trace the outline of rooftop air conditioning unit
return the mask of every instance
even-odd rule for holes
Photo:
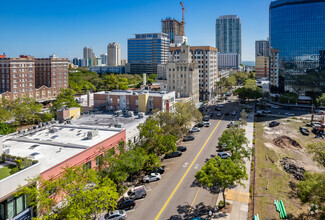
[[[98,136],[98,129],[93,129],[95,130],[88,131],[87,134],[87,138],[90,139],[94,138],[94,137]]]

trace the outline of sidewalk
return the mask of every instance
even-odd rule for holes
[[[245,187],[239,185],[233,188],[226,191],[226,201],[233,205],[232,206],[231,213],[223,213],[221,212],[215,213],[212,219],[243,220],[247,220],[248,218],[249,191],[250,179],[251,160],[245,160],[246,167],[246,171],[248,176],[248,180],[242,181]],[[254,109],[248,115],[247,124],[244,128],[246,132],[245,133],[246,137],[248,140],[248,148],[252,149],[253,137],[254,114]],[[219,201],[223,200],[222,193],[219,193],[216,205],[218,207]]]

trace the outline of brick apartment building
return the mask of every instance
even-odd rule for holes
[[[52,56],[49,58],[35,58],[31,56],[26,56],[22,55],[18,58],[8,58],[4,56],[0,57],[0,97],[12,100],[22,96],[33,98],[37,101],[43,101],[52,100],[58,95],[60,88],[68,88],[68,66],[69,62],[67,58],[57,58],[56,56]]]

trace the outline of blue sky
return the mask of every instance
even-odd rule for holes
[[[122,58],[127,58],[127,39],[133,37],[135,33],[152,33],[161,31],[161,18],[172,17],[181,20],[181,6],[178,0],[101,0],[86,0],[77,0],[73,1],[65,0],[48,1],[32,0],[28,1],[22,0],[16,1],[2,1],[0,9],[0,55],[4,52],[10,57],[16,57],[22,54],[28,54],[38,57],[47,57],[54,52],[60,57],[66,57],[70,59],[74,57],[82,57],[82,47],[87,46],[92,47],[98,56],[106,51],[106,47],[109,42],[116,42],[122,45]],[[264,39],[268,36],[268,7],[271,0],[183,0],[188,13],[185,13],[185,32],[190,45],[197,46],[215,46],[215,19],[222,15],[234,14],[240,16],[242,23],[242,60],[247,61],[254,60],[255,40]]]

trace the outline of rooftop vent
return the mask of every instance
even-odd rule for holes
[[[93,138],[97,136],[98,136],[98,129],[93,129],[95,130],[88,131],[87,134],[87,138],[91,140]]]

